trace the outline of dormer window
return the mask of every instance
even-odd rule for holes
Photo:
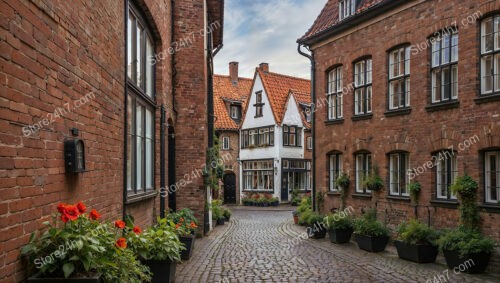
[[[339,2],[339,19],[340,21],[355,14],[356,4],[356,0],[343,0]]]
[[[231,105],[230,108],[230,115],[232,119],[236,120],[240,120],[241,118],[241,107],[238,105]]]
[[[262,91],[258,91],[257,93],[256,91],[256,104],[254,104],[255,108],[255,117],[262,117],[263,115],[263,107],[264,103],[262,101]]]

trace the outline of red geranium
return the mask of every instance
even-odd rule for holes
[[[127,243],[125,238],[121,237],[117,240],[117,241],[115,245],[119,248],[125,248],[127,247]]]
[[[94,209],[92,209],[89,215],[90,219],[95,220],[96,220],[102,216]]]
[[[124,221],[120,220],[116,220],[115,223],[115,227],[119,228],[120,229],[125,229],[123,228],[127,225],[126,224]]]
[[[133,232],[136,234],[140,234],[142,232],[140,228],[141,227],[136,226],[133,228]]]
[[[72,221],[77,219],[80,213],[78,208],[74,205],[66,205],[66,206],[63,213],[68,217],[68,219]]]
[[[65,223],[69,221],[69,218],[64,214],[61,215],[61,220]]]
[[[66,206],[67,205],[63,203],[59,203],[57,207],[58,212],[60,213],[64,213],[64,211]]]
[[[79,201],[77,205],[76,205],[80,213],[84,213],[86,211],[86,207],[80,200],[80,203]]]

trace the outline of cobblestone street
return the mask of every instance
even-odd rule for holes
[[[447,270],[444,264],[417,264],[399,259],[391,245],[385,253],[373,254],[359,250],[355,244],[339,245],[331,244],[327,238],[320,240],[302,240],[299,235],[305,232],[304,228],[293,224],[290,211],[278,210],[253,210],[243,207],[233,209],[233,215],[230,222],[223,226],[218,226],[209,236],[197,240],[192,259],[177,266],[176,283],[187,282],[444,282],[500,282],[498,278],[482,275],[455,274],[452,270]]]

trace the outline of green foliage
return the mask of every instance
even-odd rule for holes
[[[350,181],[349,177],[346,173],[342,172],[336,180],[336,182],[335,180],[336,186],[340,187],[342,190],[346,190],[349,186],[350,185]]]
[[[439,233],[435,230],[422,223],[415,219],[411,219],[408,223],[404,222],[400,224],[397,228],[397,240],[404,242],[408,244],[416,245],[417,244],[436,245],[436,242],[439,237]]]
[[[421,191],[421,184],[417,181],[415,182],[411,182],[409,185],[409,191],[411,198],[416,202],[414,203],[418,203],[420,191]]]
[[[354,220],[354,232],[361,235],[370,236],[389,236],[390,232],[389,228],[385,225],[376,219],[376,213],[373,209],[361,217]]]
[[[460,197],[469,199],[471,198],[475,199],[477,188],[478,190],[478,185],[476,181],[471,177],[469,175],[465,175],[457,178],[453,185],[451,185],[450,189],[454,194],[458,194]]]
[[[309,223],[311,221],[309,220],[314,214],[314,213],[311,208],[307,208],[307,209],[299,214],[299,219],[298,224],[301,225],[305,225]]]
[[[317,223],[323,223],[324,219],[324,216],[320,214],[313,212],[307,219],[306,224],[310,226],[311,226]]]
[[[220,200],[213,200],[212,203],[211,208],[212,206],[212,218],[213,220],[217,220],[224,219],[224,209],[222,206],[222,201]]]
[[[461,256],[467,256],[473,253],[488,252],[492,252],[496,243],[491,239],[482,235],[477,231],[466,229],[456,229],[444,234],[438,241],[439,247],[443,250],[460,251]]]
[[[367,176],[364,179],[362,183],[363,186],[370,190],[375,191],[380,191],[384,186],[383,180],[382,179],[379,174],[375,171],[371,173]]]
[[[229,209],[224,208],[223,211],[223,216],[228,219],[231,217],[232,213]]]
[[[479,228],[480,218],[479,211],[477,207],[476,200],[476,194],[478,187],[477,182],[473,180],[470,176],[466,175],[457,178],[454,184],[450,187],[452,192],[458,195],[460,202],[459,208],[461,225],[466,229],[473,230]]]
[[[299,190],[296,188],[294,188],[291,192],[291,205],[293,206],[298,206],[301,200],[299,196]]]
[[[184,208],[176,212],[172,212],[167,214],[166,218],[170,223],[171,226],[175,227],[178,235],[183,236],[188,235],[195,234],[198,226],[198,221],[194,214],[194,212],[188,208]]]
[[[158,218],[157,223],[153,226],[140,233],[134,233],[133,231],[129,231],[127,235],[127,241],[128,239],[130,249],[132,250],[144,260],[163,260],[180,261],[180,251],[185,249],[180,242],[175,228],[175,224],[165,218]]]
[[[214,142],[214,146],[208,149],[207,152],[206,176],[205,177],[206,185],[213,189],[219,189],[219,180],[223,177],[224,169],[223,164],[219,164],[220,159],[220,140],[214,133],[213,138]]]
[[[353,221],[351,218],[347,217],[345,213],[336,213],[332,214],[327,215],[324,220],[326,223],[329,231],[330,230],[342,230],[353,229]]]

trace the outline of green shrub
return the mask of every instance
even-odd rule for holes
[[[223,216],[228,219],[231,217],[232,213],[229,209],[223,209]]]
[[[308,208],[308,209],[299,214],[299,222],[298,220],[299,225],[306,225],[309,221],[309,217],[310,219],[313,215],[313,212],[311,208]]]
[[[432,245],[436,245],[437,240],[440,234],[435,230],[422,223],[415,219],[411,219],[408,223],[404,222],[400,224],[397,228],[397,240],[413,245],[419,244]]]
[[[306,219],[306,224],[310,226],[312,226],[317,223],[323,223],[324,218],[325,217],[317,213],[313,212],[312,212],[310,216]]]
[[[328,230],[342,230],[353,229],[353,223],[352,219],[348,217],[347,218],[345,214],[335,213],[327,216],[324,220],[326,222]]]
[[[376,214],[374,211],[370,211],[361,217],[357,218],[354,222],[354,232],[357,234],[374,237],[381,236],[389,236],[390,232],[389,228],[385,225],[376,219]]]
[[[496,243],[491,239],[482,235],[477,231],[470,230],[464,229],[457,229],[448,232],[441,236],[438,241],[439,246],[441,250],[458,251],[460,252],[461,256],[466,256],[473,253],[488,252],[492,252]]]

